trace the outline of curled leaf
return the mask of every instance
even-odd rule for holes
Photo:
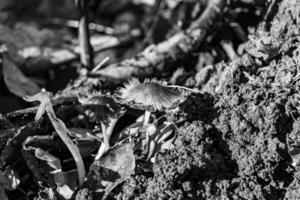
[[[54,174],[62,172],[62,168],[60,160],[55,156],[46,151],[47,150],[51,150],[49,149],[52,145],[54,147],[52,148],[57,148],[60,143],[58,144],[52,142],[54,137],[50,136],[46,135],[47,136],[36,136],[28,137],[23,144],[23,146],[22,153],[28,167],[36,179],[41,182],[46,182],[54,185],[54,183],[53,178]]]
[[[41,160],[46,161],[49,166],[54,169],[53,170],[49,172],[53,174],[63,171],[61,165],[60,160],[51,154],[47,152],[40,148],[30,147],[28,147],[28,150],[33,150],[36,158],[40,159]]]

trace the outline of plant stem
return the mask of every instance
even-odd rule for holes
[[[46,112],[50,120],[52,125],[57,133],[69,150],[76,164],[78,176],[78,179],[79,185],[82,185],[86,176],[85,168],[83,160],[78,147],[74,144],[70,137],[69,138],[70,131],[66,126],[63,121],[58,118],[57,117],[55,113],[50,99],[51,93],[44,90],[42,90],[42,91],[32,96],[26,96],[22,98],[26,101],[29,102],[39,101],[40,103],[38,110],[37,114],[36,112],[35,120],[39,120],[45,112]]]
[[[64,132],[69,131],[66,127],[59,127],[64,123],[60,122],[60,120],[55,115],[53,107],[51,105],[47,105],[45,109],[47,114],[48,115],[53,126],[57,133],[65,144],[71,153],[71,154],[74,159],[78,172],[78,179],[79,185],[82,185],[86,176],[85,168],[83,160],[78,147],[74,144],[70,137]],[[59,123],[55,123],[56,120]],[[65,131],[61,131],[64,129],[65,129]]]
[[[101,157],[105,152],[105,147],[104,143],[102,143],[99,148],[97,153],[95,157],[95,160],[99,160]]]
[[[112,119],[110,123],[108,128],[107,129],[107,134],[109,138],[110,138],[113,132],[115,126],[119,119],[120,118],[115,118],[117,119]]]
[[[115,118],[117,119],[112,119],[112,120],[107,128],[105,126],[106,132],[105,136],[106,135],[107,136],[108,144],[109,145],[107,148],[105,141],[106,140],[104,135],[103,134],[104,139],[104,143],[101,144],[98,151],[96,156],[95,159],[95,160],[99,160],[102,155],[108,150],[110,146],[109,143],[110,138],[113,132],[115,126],[119,119],[120,118]],[[101,123],[101,127],[105,125]]]
[[[110,147],[109,141],[109,137],[107,133],[107,129],[106,125],[102,122],[101,123],[101,127],[103,136],[104,148],[105,146],[104,151],[106,152]]]
[[[80,46],[80,58],[82,66],[83,67],[90,69],[92,69],[94,65],[93,62],[93,51],[92,47],[90,43],[90,34],[88,26],[89,22],[88,18],[87,5],[86,0],[75,0],[75,2],[78,8],[80,13],[80,17],[78,29],[78,34]]]

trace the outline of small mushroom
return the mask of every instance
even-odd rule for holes
[[[136,78],[134,78],[124,84],[124,88],[119,89],[119,96],[123,102],[127,104],[131,107],[142,110],[145,110],[144,118],[143,123],[143,128],[149,123],[149,119],[152,112],[158,111],[162,111],[166,109],[174,108],[184,101],[190,92],[188,91],[199,92],[180,86],[168,86],[166,82],[155,80],[151,80],[147,79],[142,83]]]
[[[78,96],[78,100],[87,110],[95,115],[93,117],[96,122],[100,124],[102,130],[104,143],[101,145],[95,158],[97,161],[110,147],[109,140],[112,134],[114,128],[118,120],[124,115],[125,111],[121,106],[121,105],[114,101],[114,99],[112,98],[99,93],[93,93],[86,96],[85,96],[81,94]]]

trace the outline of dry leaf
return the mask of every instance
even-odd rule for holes
[[[30,146],[30,147],[27,148],[27,150],[34,151],[34,154],[36,158],[42,160],[42,161],[46,161],[47,165],[53,169],[50,173],[55,174],[62,171],[62,167],[59,159],[51,154],[43,150],[43,149]]]
[[[4,80],[7,87],[10,92],[20,97],[22,97],[28,95],[33,95],[39,92],[40,90],[39,86],[24,75],[22,71],[11,61],[8,59],[6,55],[3,55],[3,59],[2,63],[3,69]]]
[[[132,174],[134,173],[135,165],[135,156],[134,158],[133,148],[131,143],[122,143],[108,150],[99,160],[95,160],[93,164],[91,165],[90,170],[87,177],[87,180],[84,185],[87,185],[91,189],[98,191],[102,190],[105,194],[104,193],[103,199],[119,184],[124,181]]]

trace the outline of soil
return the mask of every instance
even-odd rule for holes
[[[265,35],[275,42],[271,44],[271,49],[264,52],[267,58],[257,57],[257,53],[253,54],[246,53],[240,60],[233,64],[224,65],[224,71],[211,73],[209,80],[201,87],[213,94],[203,94],[207,97],[192,97],[184,106],[182,116],[187,117],[185,122],[181,125],[175,143],[175,149],[164,153],[160,153],[153,167],[153,177],[146,177],[142,174],[135,177],[136,181],[142,185],[136,191],[134,199],[230,199],[264,200],[283,199],[295,200],[300,198],[299,193],[300,189],[298,167],[291,166],[292,160],[288,150],[287,136],[297,140],[295,135],[299,134],[299,89],[300,83],[297,78],[299,71],[299,50],[297,45],[291,43],[295,36],[299,34],[299,30],[295,22],[291,2],[283,1],[268,30],[260,27],[255,34]],[[280,41],[281,50],[277,50],[276,41]],[[244,46],[251,47],[251,41]],[[179,119],[171,116],[174,121]],[[210,100],[205,102],[205,98]]]

